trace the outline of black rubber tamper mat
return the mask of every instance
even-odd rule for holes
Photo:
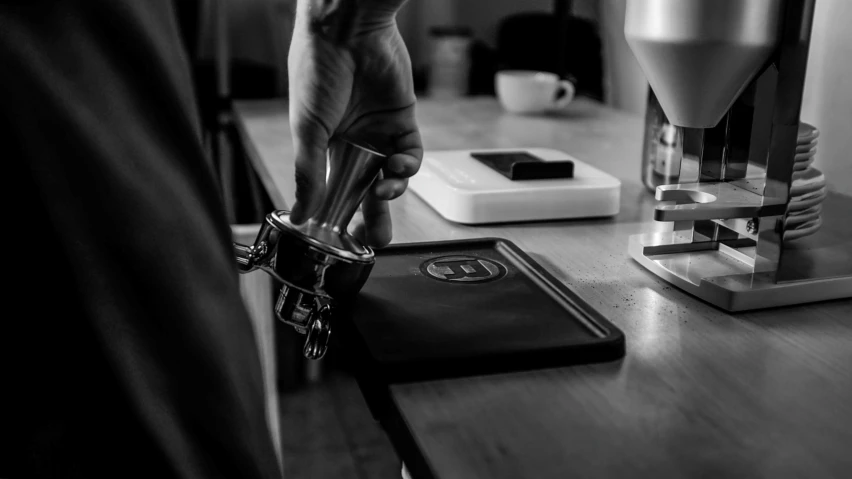
[[[350,347],[372,382],[391,383],[613,360],[623,357],[625,349],[623,333],[512,243],[505,239],[484,239],[395,245],[377,252],[376,263],[368,281],[349,309],[351,320],[344,329],[344,342]]]

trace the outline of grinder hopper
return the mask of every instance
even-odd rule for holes
[[[747,86],[767,62],[777,43],[781,0],[630,0],[627,4],[625,23],[626,39],[670,121],[678,127],[709,128],[715,126]]]

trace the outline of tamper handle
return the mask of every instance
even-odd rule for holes
[[[328,228],[338,233],[345,232],[355,212],[365,197],[370,187],[388,158],[367,144],[338,137],[333,139],[329,149],[329,175],[326,187],[326,197],[311,221],[323,228]]]

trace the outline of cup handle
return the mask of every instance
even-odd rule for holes
[[[560,80],[555,101],[554,107],[558,109],[565,108],[573,99],[575,92],[575,87],[569,80]]]

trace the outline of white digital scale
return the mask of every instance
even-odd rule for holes
[[[410,179],[409,188],[442,216],[450,221],[466,224],[496,223],[615,216],[619,211],[621,183],[618,179],[561,151],[544,148],[514,148],[510,149],[490,149],[429,151],[424,157],[420,171]],[[573,176],[569,178],[525,179],[510,179],[505,168],[501,171],[474,157],[483,157],[491,154],[523,155],[534,157],[539,166],[557,166],[539,164],[551,162],[573,163]],[[497,166],[506,167],[506,161]]]

